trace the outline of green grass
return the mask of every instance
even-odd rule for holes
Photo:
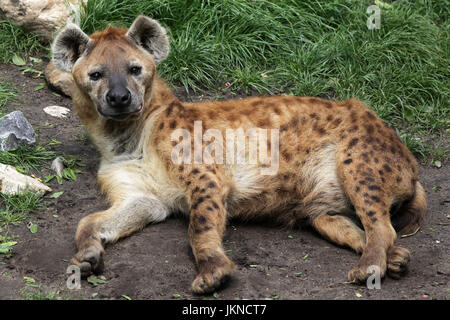
[[[6,114],[5,113],[5,105],[10,101],[14,99],[17,95],[17,93],[13,85],[0,81],[0,117],[1,117]]]
[[[43,208],[44,206],[42,198],[42,194],[29,191],[23,192],[25,193],[14,195],[9,195],[0,193],[0,201],[2,205],[2,209],[0,209],[0,226],[13,225],[17,225],[22,223],[24,219],[26,219],[30,213]]]
[[[20,27],[16,26],[8,20],[2,19],[4,20],[0,20],[0,61],[7,63],[11,62],[14,55],[17,54],[21,56],[29,55],[46,50],[45,42],[40,37],[29,32]]]
[[[61,300],[61,296],[59,298],[60,292],[59,290],[46,292],[42,289],[40,285],[37,285],[32,288],[25,288],[20,291],[20,295],[22,300]]]
[[[52,151],[48,150],[43,146],[35,145],[30,146],[21,146],[13,150],[5,151],[0,151],[0,163],[14,166],[20,172],[25,174],[29,174],[38,172],[40,167],[45,164],[52,160],[56,157],[56,153]]]
[[[42,198],[42,194],[30,191],[26,191],[21,194],[13,195],[9,195],[0,193],[0,253],[6,257],[12,256],[14,246],[17,242],[17,237],[10,231],[10,226],[16,226],[22,224],[29,216],[29,214],[36,211],[44,208],[44,203]]]
[[[368,16],[365,9],[373,2],[348,0],[338,1],[321,0],[309,1],[253,1],[231,0],[222,1],[178,0],[170,1],[92,0],[87,3],[81,25],[85,31],[92,32],[111,24],[129,26],[138,14],[143,13],[158,20],[168,29],[171,40],[171,52],[168,59],[159,66],[160,74],[173,85],[182,85],[187,91],[212,90],[253,91],[270,94],[279,90],[296,95],[319,96],[336,99],[358,98],[367,103],[383,120],[405,132],[419,136],[439,135],[449,126],[450,78],[449,59],[450,25],[445,19],[449,14],[450,1],[395,1],[389,9],[381,8],[381,30],[368,30],[366,23]],[[426,152],[425,143],[410,144],[417,153]],[[224,82],[228,82],[232,85],[224,90]]]

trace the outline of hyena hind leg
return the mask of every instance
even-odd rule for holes
[[[79,223],[75,238],[78,252],[71,260],[69,264],[79,266],[82,277],[86,277],[93,273],[100,273],[103,269],[103,262],[104,244],[114,242],[121,238],[129,235],[141,229],[146,225],[153,222],[159,222],[165,219],[169,214],[168,210],[160,201],[145,195],[133,197],[118,204],[113,205],[110,209],[91,214],[83,218]]]
[[[311,224],[321,235],[330,241],[339,245],[350,247],[358,253],[361,253],[364,249],[366,240],[364,231],[360,228],[349,218],[345,216],[337,214],[336,215],[329,213],[331,214],[320,214],[314,217]]]
[[[362,253],[366,242],[365,232],[349,218],[345,216],[337,214],[335,215],[330,212],[332,214],[320,214],[313,219],[311,225],[324,237],[330,241],[339,245],[350,247],[358,253]],[[408,249],[396,246],[391,246],[387,252],[387,273],[391,278],[398,279],[402,277],[407,272],[407,265],[410,260],[410,253]]]

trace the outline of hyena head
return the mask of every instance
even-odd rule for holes
[[[164,28],[156,21],[144,16],[139,16],[128,30],[110,27],[103,31],[87,36],[76,24],[69,24],[57,35],[52,46],[53,63],[59,69],[66,72],[71,72],[78,87],[89,97],[100,116],[115,120],[124,120],[134,115],[141,113],[144,107],[144,103],[151,94],[153,81],[156,71],[156,64],[167,58],[169,51],[169,41]]]

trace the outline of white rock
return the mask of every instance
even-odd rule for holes
[[[0,164],[0,192],[6,194],[19,194],[27,190],[40,192],[44,192],[51,191],[51,188],[45,185],[36,179],[20,173],[12,166],[3,164]]]
[[[69,18],[74,22],[79,24],[80,6],[81,1],[75,0],[0,0],[0,9],[6,17],[13,21],[17,25],[21,26],[37,34],[42,35],[49,40],[51,40],[54,32],[64,25]]]
[[[66,114],[70,112],[70,109],[64,107],[58,106],[54,105],[56,106],[49,106],[43,109],[45,113],[46,113],[54,117],[61,118],[66,118]]]

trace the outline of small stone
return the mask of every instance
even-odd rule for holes
[[[27,190],[40,192],[44,192],[51,191],[51,188],[31,177],[20,173],[12,166],[3,164],[0,164],[0,192],[6,194],[19,194]]]
[[[66,118],[66,114],[70,112],[70,109],[64,107],[53,105],[55,106],[49,106],[44,108],[43,111],[48,114],[54,117],[61,118]]]
[[[18,111],[14,111],[6,115],[0,119],[0,150],[5,151],[17,148],[20,145],[26,145],[35,143],[34,132],[33,128],[24,116],[22,112]]]
[[[64,168],[65,167],[64,162],[60,157],[58,157],[54,160],[53,161],[51,165],[51,169],[59,176],[62,177],[62,172]]]

